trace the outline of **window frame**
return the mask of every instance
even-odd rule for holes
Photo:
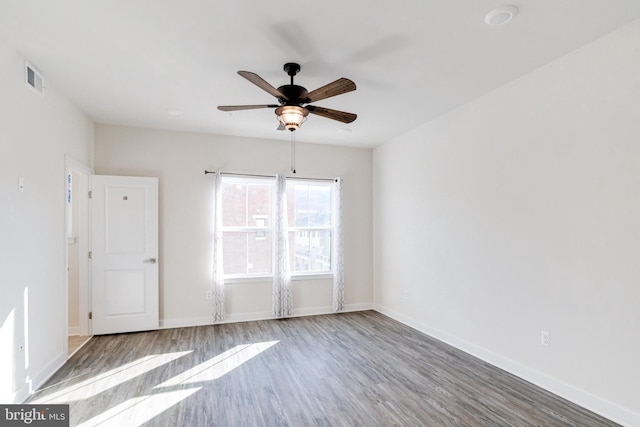
[[[329,191],[329,201],[330,205],[329,209],[331,218],[329,225],[321,226],[288,226],[288,232],[306,231],[310,232],[317,231],[321,232],[328,231],[330,236],[329,266],[329,270],[301,271],[296,271],[294,266],[291,266],[291,276],[297,278],[303,279],[308,278],[314,278],[322,276],[333,276],[335,253],[334,255],[335,223],[335,208],[334,203],[335,181],[320,180],[288,178],[286,183],[288,188],[290,184],[295,185],[296,182],[310,186],[315,185],[328,187]],[[290,247],[289,252],[296,250]]]
[[[271,257],[270,261],[271,267],[271,272],[267,273],[262,272],[256,273],[227,273],[225,269],[224,279],[227,283],[258,280],[259,281],[265,281],[273,277],[274,267],[275,235],[275,211],[276,207],[275,192],[275,180],[267,177],[241,176],[226,176],[222,175],[222,185],[230,183],[238,183],[247,185],[254,184],[268,184],[270,196],[270,211],[268,215],[271,225],[267,226],[226,226],[222,223],[222,230],[223,242],[225,232],[236,232],[255,233],[258,240],[266,240],[266,235],[271,232]],[[249,220],[249,213],[245,211],[245,217]],[[246,208],[249,206],[247,192],[247,201]],[[264,236],[259,236],[259,233],[264,233]],[[259,217],[266,217],[262,213]],[[223,260],[224,258],[224,245],[223,247]],[[224,212],[224,201],[222,208]],[[257,216],[253,215],[254,219]]]
[[[270,211],[268,221],[270,225],[262,227],[254,226],[226,226],[222,223],[222,230],[223,240],[225,232],[255,232],[257,240],[266,238],[258,235],[258,233],[271,233],[271,273],[224,273],[225,283],[242,283],[271,282],[274,276],[276,258],[275,254],[276,234],[275,224],[276,220],[277,198],[276,179],[271,177],[245,176],[226,176],[222,175],[222,185],[235,182],[245,184],[258,183],[269,184],[270,192]],[[334,273],[335,247],[334,241],[335,237],[335,208],[334,204],[335,182],[321,179],[287,178],[286,182],[287,187],[296,183],[303,183],[310,186],[314,185],[325,186],[329,188],[330,213],[331,217],[330,225],[318,226],[288,226],[288,232],[307,231],[328,231],[330,236],[330,257],[329,262],[330,266],[328,270],[314,271],[296,271],[295,266],[291,266],[291,279],[296,281],[307,280],[331,279]],[[293,250],[295,258],[295,248],[289,248],[290,254]],[[292,213],[287,211],[287,217]],[[286,218],[287,224],[289,224],[289,218]],[[246,218],[250,218],[247,211]],[[224,202],[222,208],[224,212]]]

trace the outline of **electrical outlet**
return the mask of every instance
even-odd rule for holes
[[[205,294],[205,299],[208,300],[212,300],[212,291],[206,291]]]
[[[545,330],[541,331],[541,345],[546,347],[550,346],[550,333],[547,331],[543,331]]]

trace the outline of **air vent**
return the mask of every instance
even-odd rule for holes
[[[32,89],[37,93],[42,96],[44,95],[44,78],[42,75],[34,66],[27,62],[25,62],[25,81],[26,85]]]

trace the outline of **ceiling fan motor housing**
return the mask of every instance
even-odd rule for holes
[[[292,85],[286,85],[280,86],[277,90],[285,96],[280,98],[279,97],[280,102],[285,105],[297,105],[308,102],[307,96],[308,92],[307,89],[301,86],[290,84]]]

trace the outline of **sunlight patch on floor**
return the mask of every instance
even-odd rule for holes
[[[78,425],[78,427],[113,426],[139,426],[149,421],[164,411],[175,405],[201,389],[201,387],[186,389],[165,392],[161,392],[129,399],[122,403]]]
[[[114,406],[79,424],[82,427],[105,426],[138,426],[144,424],[202,389],[197,383],[215,380],[228,373],[278,343],[280,341],[268,341],[237,346],[193,367],[146,391],[142,391],[143,395],[130,398],[118,404],[118,395],[108,397]],[[88,399],[103,393],[116,393],[111,389],[134,378],[193,352],[185,351],[147,356],[67,387],[51,394],[32,400],[33,404],[60,403],[71,403]],[[73,405],[71,409],[73,415]]]
[[[243,345],[239,345],[212,358],[154,387],[156,389],[164,387],[170,387],[185,384],[195,383],[214,380],[230,372],[234,369],[278,343],[278,341],[272,341]]]
[[[35,404],[58,403],[68,403],[76,401],[84,400],[97,395],[134,378],[190,353],[193,351],[178,352],[153,355],[147,356],[104,373],[64,388],[54,393],[35,399],[31,402]]]

